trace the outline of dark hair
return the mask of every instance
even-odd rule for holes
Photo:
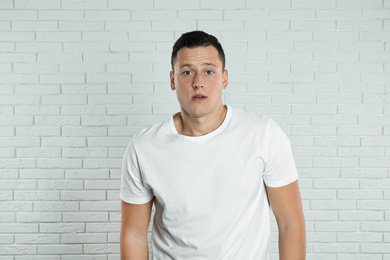
[[[220,43],[217,38],[212,35],[206,33],[202,31],[194,31],[188,32],[183,34],[175,43],[172,49],[171,62],[172,70],[174,65],[177,54],[180,49],[185,47],[189,48],[202,47],[212,46],[216,48],[220,57],[222,64],[222,68],[225,69],[225,55],[222,47]]]

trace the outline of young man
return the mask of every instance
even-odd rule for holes
[[[269,259],[270,211],[271,206],[277,221],[279,232],[279,251],[281,260],[305,260],[305,225],[297,179],[298,177],[291,151],[289,139],[272,119],[223,105],[221,96],[228,83],[228,72],[225,68],[225,57],[222,47],[215,37],[200,31],[194,31],[182,35],[173,46],[172,59],[172,70],[170,74],[171,89],[175,90],[182,110],[166,121],[152,126],[133,136],[127,148],[123,161],[121,195],[122,202],[121,251],[122,259],[148,259],[147,233],[153,202],[155,206],[152,236],[152,249],[153,259],[197,259],[261,260]]]

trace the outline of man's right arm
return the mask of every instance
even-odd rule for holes
[[[149,255],[148,248],[147,233],[150,220],[153,202],[153,198],[152,200],[144,204],[130,204],[123,201],[121,203],[121,227],[120,238],[121,260],[147,260]]]

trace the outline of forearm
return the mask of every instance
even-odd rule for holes
[[[121,253],[121,260],[148,260],[149,254],[147,240],[138,240],[129,238],[125,239],[126,238],[121,237],[120,245]]]
[[[286,228],[279,231],[279,252],[280,260],[304,260],[306,255],[306,239],[304,223],[290,228]]]

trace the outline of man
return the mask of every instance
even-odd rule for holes
[[[297,179],[298,178],[288,138],[272,119],[223,105],[221,96],[228,83],[228,72],[225,68],[225,57],[222,47],[215,37],[200,31],[194,31],[182,35],[173,46],[170,77],[171,89],[176,91],[181,111],[162,123],[154,125],[133,136],[127,148],[123,161],[121,195],[122,202],[121,253],[122,259],[148,259],[147,233],[153,202],[155,207],[152,236],[152,249],[153,259],[231,259],[236,260],[269,259],[270,211],[271,206],[277,221],[279,232],[279,255],[282,260],[305,260],[305,225]]]

